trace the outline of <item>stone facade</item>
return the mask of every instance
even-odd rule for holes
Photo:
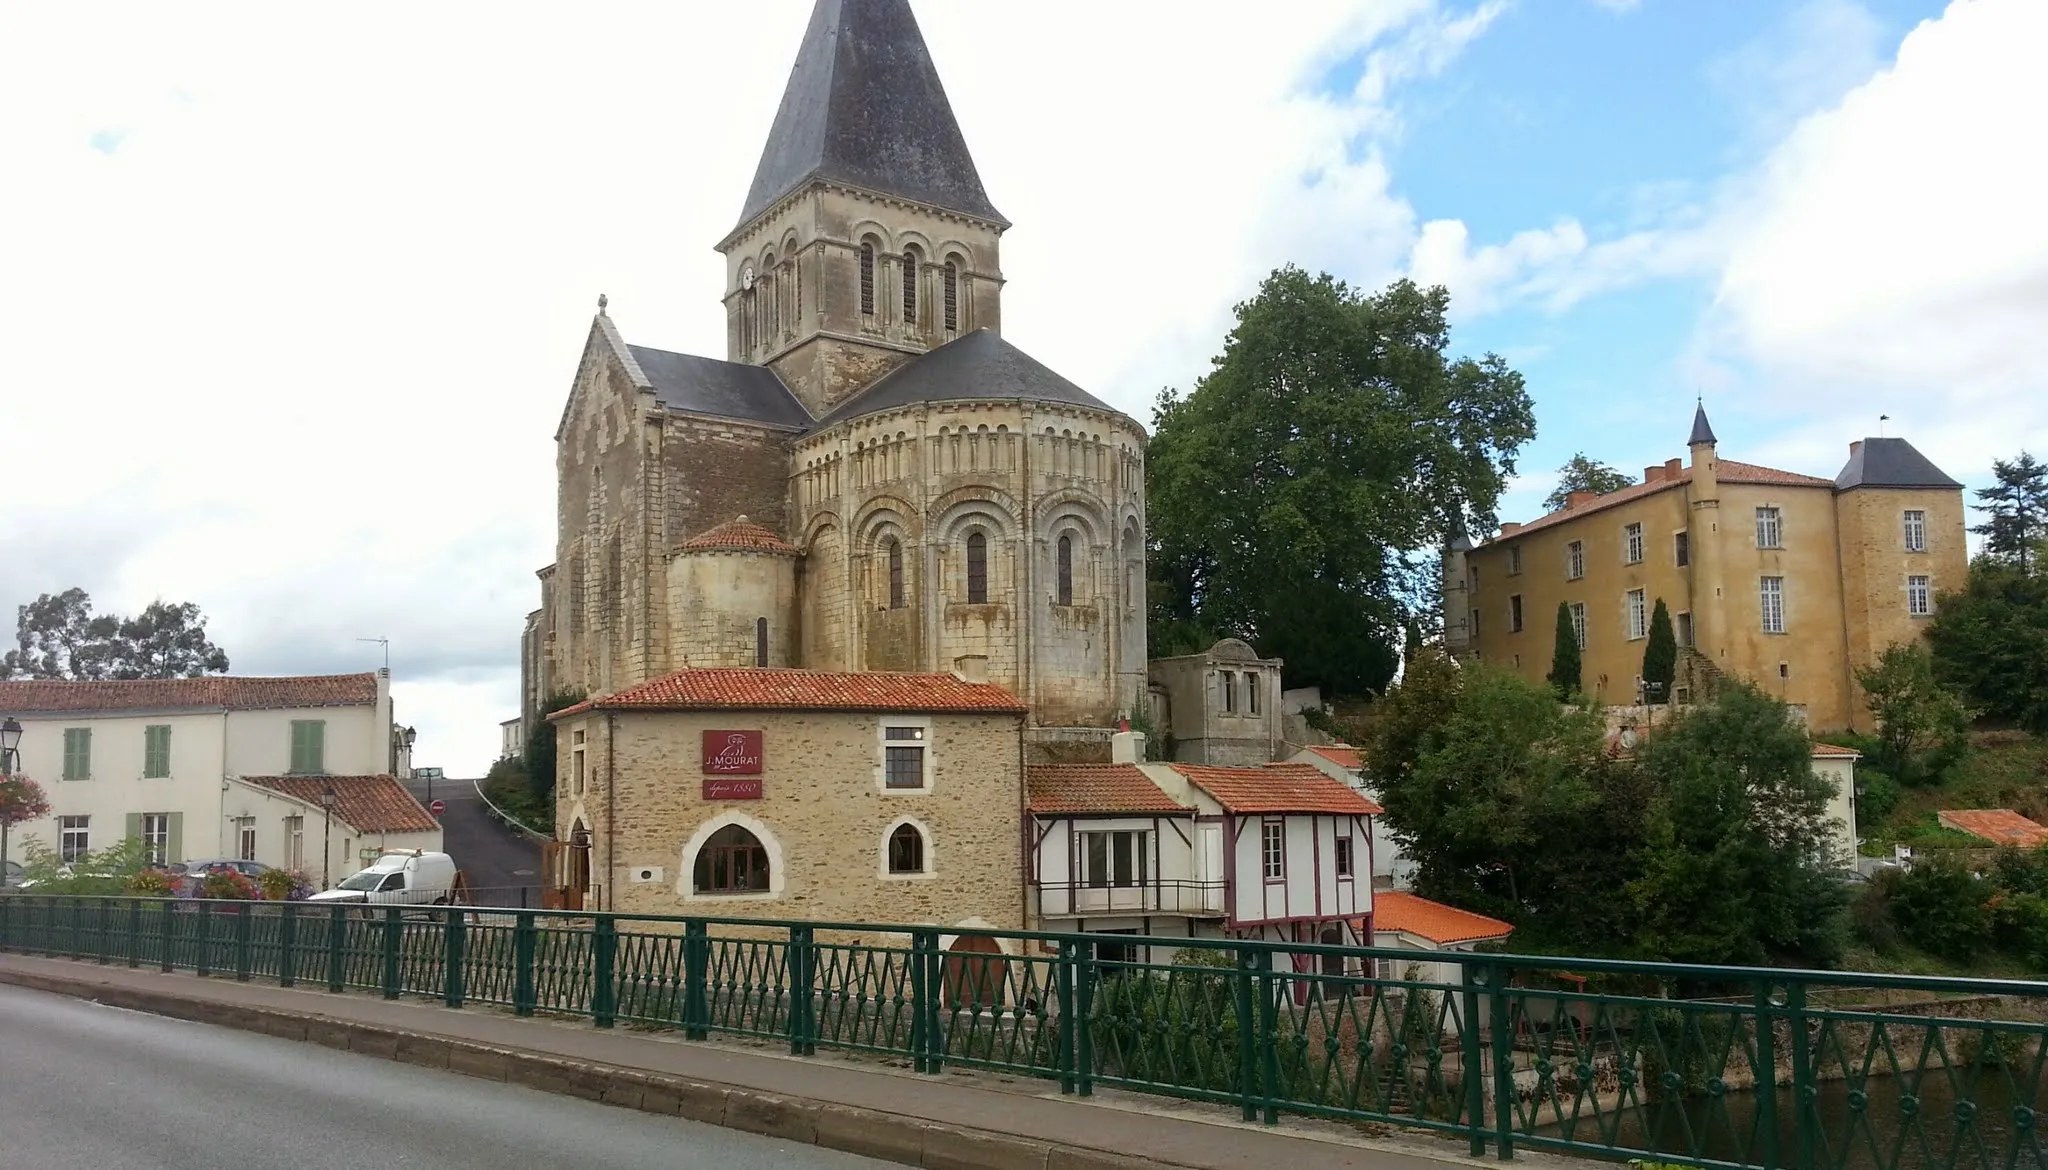
[[[1173,759],[1188,763],[1252,767],[1281,758],[1286,751],[1281,696],[1281,659],[1260,659],[1249,645],[1237,639],[1223,639],[1204,653],[1152,660],[1150,667],[1153,724],[1173,736]]]

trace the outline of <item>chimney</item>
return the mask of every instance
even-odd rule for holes
[[[1655,465],[1644,468],[1643,483],[1648,484],[1658,482],[1664,478],[1664,469],[1662,465]]]
[[[1664,467],[1665,479],[1674,481],[1678,479],[1682,471],[1683,461],[1677,458],[1673,458],[1666,461]]]
[[[1566,509],[1573,509],[1592,502],[1598,498],[1598,493],[1590,491],[1573,491],[1568,494]]]
[[[1862,440],[1850,441],[1849,448],[1851,458],[1854,458],[1859,453],[1863,444]]]
[[[1500,527],[1500,535],[1504,537],[1518,532],[1524,526],[1519,522],[1505,522]]]
[[[964,655],[955,659],[954,672],[962,681],[978,684],[987,682],[987,655]]]
[[[1111,736],[1111,762],[1115,764],[1140,764],[1145,762],[1147,737],[1142,733],[1122,729]]]

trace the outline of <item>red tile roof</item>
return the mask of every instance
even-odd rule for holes
[[[2009,809],[1981,809],[1977,810],[1943,810],[1938,812],[1939,824],[2003,845],[2032,848],[2048,844],[2048,828]]]
[[[556,714],[555,719],[590,710],[824,710],[962,713],[1025,713],[1028,707],[1003,687],[988,683],[969,683],[950,673],[834,672],[771,668],[685,668],[608,696],[580,703]]]
[[[1191,809],[1175,802],[1137,767],[1129,764],[1060,764],[1027,767],[1028,806],[1031,812],[1043,814],[1192,813]]]
[[[1514,929],[1505,922],[1398,891],[1375,891],[1372,898],[1373,906],[1372,928],[1376,932],[1394,932],[1411,934],[1439,945],[1504,938]]]
[[[1176,763],[1172,767],[1229,812],[1241,814],[1272,813],[1320,813],[1340,815],[1379,815],[1380,807],[1312,765],[1300,763],[1279,763],[1256,767],[1219,767]]]
[[[798,549],[768,528],[741,516],[735,520],[715,527],[682,543],[679,548],[686,551],[724,550],[729,551],[762,551],[780,553],[796,553]]]
[[[1538,517],[1512,532],[1498,534],[1484,543],[1488,545],[1519,538],[1532,531],[1561,524],[1622,504],[1641,499],[1689,483],[1693,470],[1686,466],[1673,478],[1634,484],[1585,502]],[[1716,460],[1716,478],[1723,483],[1775,486],[1834,488],[1832,480],[1731,460]]]
[[[1309,745],[1304,749],[1348,770],[1357,771],[1362,769],[1362,758],[1359,750],[1349,745],[1336,744],[1334,745]]]
[[[214,677],[96,681],[42,680],[0,681],[0,714],[191,709],[264,709],[375,704],[377,696],[377,676],[370,673],[343,675],[279,677]]]
[[[1811,754],[1816,758],[1837,758],[1860,759],[1861,753],[1853,749],[1836,745],[1823,743],[1814,743]]]
[[[285,794],[316,809],[322,808],[322,791],[331,784],[336,794],[334,816],[360,832],[418,832],[439,829],[439,824],[399,781],[388,775],[362,776],[301,776],[240,777],[243,781]]]

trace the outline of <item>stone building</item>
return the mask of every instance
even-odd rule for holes
[[[1853,441],[1847,463],[1833,480],[1725,459],[1702,407],[1689,437],[1690,464],[1675,460],[1646,469],[1642,482],[1609,494],[1573,493],[1565,508],[1525,524],[1507,524],[1485,543],[1458,542],[1445,557],[1444,619],[1448,649],[1543,680],[1551,667],[1560,602],[1567,606],[1582,653],[1582,687],[1605,706],[1639,703],[1638,683],[1651,615],[1661,599],[1671,612],[1681,657],[1672,700],[1682,702],[1723,674],[1748,680],[1803,712],[1815,730],[1870,729],[1870,717],[1855,675],[1892,645],[1918,639],[1941,591],[1962,587],[1968,566],[1962,487],[1900,437]]]
[[[717,247],[726,258],[724,360],[629,344],[600,300],[557,432],[557,560],[540,571],[541,600],[522,638],[524,727],[551,694],[607,695],[684,667],[798,667],[832,672],[956,670],[1003,685],[1029,704],[1032,741],[1071,739],[1062,729],[1105,729],[1145,697],[1143,429],[1001,336],[1003,218],[989,201],[906,0],[818,0],[739,220]]]

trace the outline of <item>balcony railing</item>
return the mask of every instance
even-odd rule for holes
[[[1159,880],[1135,885],[1095,885],[1087,883],[1041,883],[1036,886],[1038,912],[1042,918],[1056,918],[1126,914],[1223,915],[1225,907],[1224,882]]]

